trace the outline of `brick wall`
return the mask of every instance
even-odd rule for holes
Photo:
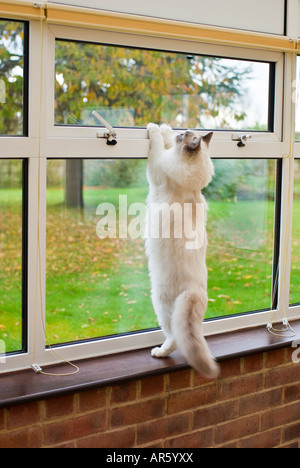
[[[221,363],[222,371],[220,379],[215,382],[205,381],[191,370],[177,372],[130,382],[117,386],[103,388],[46,400],[0,410],[0,448],[12,447],[59,447],[82,448],[98,447],[115,448],[148,447],[176,448],[213,447],[253,448],[260,447],[300,447],[300,366],[291,362],[291,349],[279,350]]]

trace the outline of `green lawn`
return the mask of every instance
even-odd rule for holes
[[[109,201],[117,206],[120,194],[128,194],[128,205],[132,202],[145,201],[148,188],[85,190],[85,209],[83,214],[76,210],[66,210],[62,204],[63,191],[48,190],[48,257],[47,280],[47,327],[49,340],[54,343],[128,332],[157,326],[156,318],[151,304],[147,264],[142,240],[98,239],[95,230],[98,219],[95,215],[97,204]],[[210,240],[207,259],[209,274],[209,306],[206,317],[210,318],[239,313],[270,307],[271,299],[273,222],[274,206],[273,202],[247,201],[236,203],[211,201],[210,205],[208,231]]]
[[[85,190],[85,211],[66,209],[63,203],[64,191],[56,189],[48,189],[47,268],[47,293],[46,298],[48,339],[52,344],[134,331],[158,326],[151,303],[147,264],[144,252],[143,240],[111,239],[100,240],[96,234],[96,224],[99,219],[96,215],[96,206],[104,201],[117,203],[120,192],[128,195],[128,203],[145,200],[147,188],[117,189],[104,189],[99,190]],[[273,202],[258,201],[235,202],[223,201],[210,201],[208,223],[209,245],[207,259],[209,274],[209,306],[206,318],[218,317],[270,307],[272,274]],[[20,209],[21,191],[0,189],[0,256],[1,260],[0,281],[0,339],[4,339],[8,351],[20,349],[21,337],[21,214]],[[300,302],[300,201],[295,199],[291,302]]]
[[[293,222],[293,233],[292,256],[291,284],[290,293],[290,304],[300,303],[300,180],[296,187],[296,195],[297,197],[294,203]]]
[[[156,318],[151,306],[150,287],[143,240],[117,239],[99,239],[96,234],[96,226],[101,217],[95,215],[98,203],[109,202],[118,207],[119,194],[128,194],[128,203],[145,200],[146,190],[142,189],[129,189],[85,190],[85,209],[83,215],[79,210],[67,210],[60,203],[61,191],[48,190],[47,279],[47,333],[51,343],[96,337],[128,332],[157,326]]]
[[[4,340],[6,345],[6,350],[19,350],[21,347],[22,325],[22,216],[21,209],[22,197],[21,190],[14,189],[8,190],[0,190],[0,339]]]

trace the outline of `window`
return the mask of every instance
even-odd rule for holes
[[[300,240],[299,242],[300,236],[300,160],[295,159],[295,170],[294,193],[293,214],[292,255],[291,285],[290,294],[290,303],[293,304],[300,303]]]
[[[23,174],[23,166],[26,172],[26,164],[19,160],[10,160],[0,159],[0,258],[1,262],[0,275],[0,338],[5,344],[6,352],[14,352],[22,350],[26,345],[26,335],[24,335],[26,324],[26,250],[26,227],[24,224],[24,214],[26,210],[26,190],[25,183],[26,173]]]
[[[209,304],[206,317],[211,318],[264,309],[270,309],[272,301],[272,282],[274,239],[275,190],[276,162],[272,160],[225,160],[219,159],[214,162],[215,166],[215,175],[212,182],[205,191],[206,197],[209,203],[208,222],[208,241],[207,263],[209,275]]]
[[[0,118],[0,135],[27,135],[27,83],[27,74],[28,66],[27,62],[28,28],[26,23],[6,20],[0,20]]]
[[[269,63],[222,58],[192,54],[185,54],[102,45],[87,43],[56,40],[55,121],[56,125],[81,125],[88,126],[99,125],[91,113],[94,109],[115,127],[146,127],[150,120],[157,123],[168,122],[172,127],[182,128],[248,129],[264,131],[272,130],[272,120],[269,120],[269,87],[274,71]]]
[[[295,143],[296,164],[294,202],[293,246],[289,244],[291,232],[282,229],[289,214],[288,191],[291,181],[289,168],[291,132],[294,117],[291,99],[291,76],[295,67],[295,46],[284,36],[265,36],[239,31],[221,44],[217,29],[213,41],[196,39],[195,26],[178,23],[179,32],[170,35],[141,33],[142,21],[136,26],[123,28],[117,23],[109,30],[106,24],[85,27],[68,21],[68,7],[50,5],[45,21],[0,20],[0,215],[0,344],[8,353],[6,363],[0,366],[0,373],[31,366],[35,362],[44,365],[56,362],[51,347],[68,360],[79,359],[158,345],[163,339],[152,305],[147,263],[142,236],[126,235],[120,212],[125,212],[128,225],[141,230],[142,208],[149,190],[145,176],[149,143],[146,127],[149,122],[168,123],[175,129],[195,128],[199,131],[214,130],[211,152],[217,174],[205,192],[209,207],[207,228],[209,237],[207,260],[209,275],[209,305],[203,331],[210,334],[267,324],[273,313],[280,320],[286,310],[289,319],[299,317],[299,301],[297,207],[300,147]],[[108,145],[103,128],[91,113],[95,110],[117,130],[116,146]],[[291,269],[291,308],[281,288]],[[94,12],[83,17],[84,21],[97,20]],[[114,213],[116,223],[102,223]],[[153,30],[157,23],[153,20],[150,25]],[[292,249],[291,262],[287,253]],[[36,8],[36,20],[41,12]],[[28,61],[30,53],[30,77]]]

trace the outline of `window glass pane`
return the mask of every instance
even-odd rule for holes
[[[147,261],[145,256],[142,224],[148,188],[145,175],[146,160],[48,160],[47,220],[47,335],[52,344],[124,333],[158,327],[151,300]],[[239,160],[215,160],[216,176],[205,193],[209,203],[208,236],[209,304],[207,318],[216,317],[270,308],[272,283],[275,167],[275,161]]]
[[[215,175],[212,182],[206,190],[206,197],[209,204],[208,221],[208,249],[207,256],[209,295],[208,318],[270,308],[272,292],[273,249],[275,174],[275,160],[215,160]]]
[[[6,20],[0,20],[0,134],[5,135],[21,135],[26,134],[27,130],[26,128],[25,105],[27,91],[24,88],[24,71],[26,67],[25,59],[26,35],[26,29],[24,23]]]
[[[143,238],[120,238],[119,213],[121,209],[134,203],[145,203],[148,188],[146,181],[146,162],[142,160],[100,160],[73,160],[61,161],[53,160],[48,162],[47,223],[47,332],[50,343],[56,343],[131,332],[158,326],[151,304],[149,278]],[[113,218],[110,237],[102,239],[105,235],[98,223],[108,214],[104,211],[100,214],[101,206],[105,209],[104,203],[109,204],[110,213],[116,213],[116,233],[113,232]]]
[[[0,341],[5,343],[6,352],[16,351],[22,349],[22,307],[22,233],[23,229],[22,224],[22,161],[18,160],[6,160],[0,159]]]
[[[271,67],[269,63],[139,49],[56,40],[55,121],[56,125],[73,125],[98,126],[99,124],[91,114],[94,109],[115,127],[146,127],[149,121],[158,123],[166,122],[175,128],[200,128],[270,130],[269,125],[269,87]]]
[[[295,160],[295,172],[294,193],[293,216],[292,253],[291,287],[290,294],[290,304],[300,303],[300,160]]]

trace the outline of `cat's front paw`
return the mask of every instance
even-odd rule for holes
[[[149,135],[150,139],[152,135],[155,134],[156,134],[160,133],[160,129],[158,125],[153,123],[149,123],[147,127],[147,129],[149,133]]]
[[[165,145],[165,148],[168,149],[172,147],[173,145],[173,132],[172,128],[168,125],[164,124],[162,124],[160,128],[161,133],[163,137]]]

